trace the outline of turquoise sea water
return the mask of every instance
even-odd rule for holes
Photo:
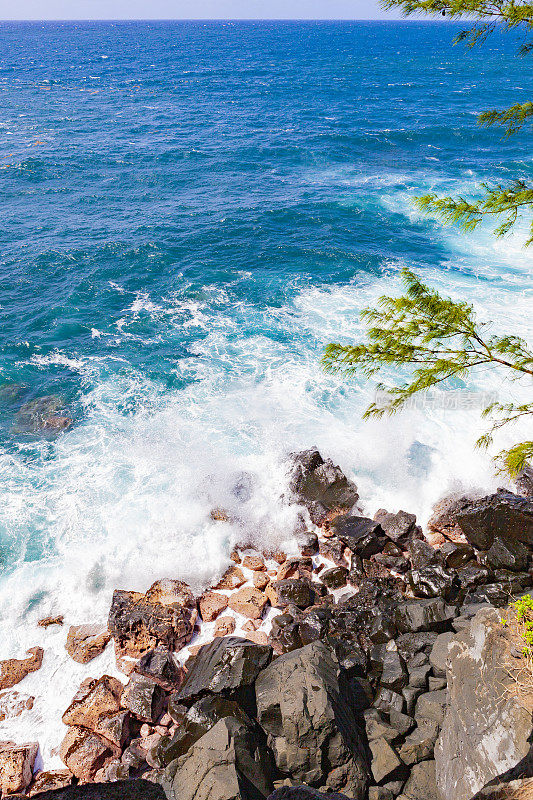
[[[366,510],[405,508],[425,517],[432,502],[450,487],[493,484],[489,456],[473,452],[472,442],[480,425],[478,407],[413,409],[392,421],[361,423],[361,413],[372,395],[372,387],[324,376],[318,363],[323,345],[333,339],[347,341],[359,335],[358,311],[386,291],[397,291],[399,269],[406,264],[443,290],[475,302],[481,316],[503,328],[531,335],[531,255],[522,249],[523,229],[497,243],[485,227],[469,238],[415,213],[411,199],[426,190],[474,195],[481,182],[532,177],[532,135],[502,141],[498,132],[477,127],[478,112],[532,98],[533,74],[530,60],[512,59],[517,42],[497,35],[479,50],[451,46],[458,27],[448,23],[199,23],[0,24],[0,193],[0,380],[11,388],[0,388],[0,614],[5,648],[18,652],[17,626],[54,612],[78,623],[106,613],[113,587],[144,589],[155,578],[171,574],[201,586],[224,567],[232,540],[244,536],[265,542],[284,537],[292,520],[277,500],[284,487],[282,461],[288,450],[317,444],[357,480]],[[17,425],[16,411],[24,401],[51,394],[60,396],[76,425],[57,438],[34,436]],[[232,527],[213,523],[208,514],[214,506],[230,508],[239,521]],[[476,391],[509,389],[488,375],[475,377]]]

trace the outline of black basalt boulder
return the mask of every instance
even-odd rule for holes
[[[330,526],[339,540],[361,558],[368,559],[373,555],[382,551],[388,539],[379,523],[365,517],[349,515],[340,515],[331,522]]]
[[[529,547],[533,546],[533,503],[529,500],[506,490],[500,489],[496,493],[472,502],[456,514],[456,522],[469,542],[479,550],[488,550],[492,545],[496,537],[505,540],[518,540]]]
[[[177,695],[178,701],[185,704],[192,702],[207,693],[229,693],[252,685],[258,675],[270,662],[272,655],[272,647],[256,644],[249,640],[236,637],[223,637],[214,640],[201,648],[195,657],[191,667]]]
[[[339,467],[330,460],[324,460],[316,447],[311,449],[290,455],[289,481],[290,491],[295,502],[303,505],[308,509],[312,522],[320,525],[325,519],[329,510],[350,510],[358,500],[357,486],[349,480]]]

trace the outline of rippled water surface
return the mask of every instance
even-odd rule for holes
[[[373,388],[324,376],[318,362],[324,343],[360,336],[358,312],[384,292],[397,291],[399,268],[410,265],[440,289],[469,299],[498,328],[531,335],[531,255],[522,249],[523,229],[496,243],[487,227],[468,238],[414,212],[411,199],[425,190],[473,195],[481,182],[531,176],[532,135],[501,142],[499,132],[477,128],[478,112],[531,98],[533,75],[529,60],[512,58],[517,43],[498,36],[471,52],[450,44],[459,27],[445,23],[200,23],[6,24],[0,25],[0,192],[0,380],[0,623],[6,655],[37,642],[35,620],[48,613],[63,613],[70,623],[105,617],[113,587],[144,589],[156,577],[179,576],[200,587],[224,568],[232,540],[244,534],[264,543],[285,536],[292,520],[277,502],[284,485],[282,459],[289,449],[317,444],[357,481],[366,510],[406,508],[424,518],[432,502],[451,486],[495,485],[489,456],[473,452],[472,442],[481,426],[477,407],[413,409],[389,421],[362,423],[361,416]],[[27,400],[57,394],[76,424],[59,438],[35,436],[22,426],[16,412]],[[500,378],[481,374],[470,389],[508,394]],[[215,506],[230,508],[239,521],[234,527],[211,521],[209,511]]]

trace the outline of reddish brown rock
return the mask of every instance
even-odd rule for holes
[[[72,426],[73,422],[72,418],[65,415],[52,415],[43,420],[43,430],[61,431],[68,430]]]
[[[253,584],[256,589],[262,591],[266,588],[270,581],[269,576],[264,572],[255,572],[253,576]]]
[[[230,555],[230,559],[236,564],[240,564],[241,562],[241,558],[237,550],[234,550]]]
[[[110,743],[86,729],[79,727],[70,727],[60,747],[60,756],[63,762],[77,779],[83,782],[89,782],[93,780],[97,772],[111,762],[116,756],[116,749]]]
[[[246,632],[246,638],[253,642],[257,644],[263,645],[264,644],[268,644],[268,636],[265,631],[258,630],[256,631],[250,631]]]
[[[0,721],[18,716],[24,711],[32,708],[35,700],[36,699],[32,696],[15,691],[13,692],[5,692],[0,695]]]
[[[73,776],[70,770],[64,769],[57,770],[45,771],[39,772],[32,782],[29,792],[30,797],[43,792],[64,788],[72,783]]]
[[[158,645],[162,645],[173,651],[179,650],[189,642],[192,636],[197,616],[196,601],[190,588],[181,581],[168,580],[155,582],[145,595],[136,592],[119,590],[114,592],[108,623],[108,628],[115,641],[117,660],[127,657],[138,659],[145,653]]]
[[[87,728],[92,731],[96,731],[102,718],[117,713],[121,708],[120,700],[124,685],[117,679],[104,674],[99,680],[89,679],[81,684],[80,688],[62,717],[62,721],[67,725]]]
[[[215,508],[210,511],[210,518],[214,521],[230,522],[230,514],[223,509],[219,508]]]
[[[214,633],[214,637],[222,637],[231,634],[235,631],[236,625],[236,620],[232,617],[227,616],[225,617],[219,617],[217,621],[216,627]]]
[[[0,742],[0,790],[2,794],[13,794],[23,791],[30,785],[32,778],[35,760],[38,750],[38,742],[17,745],[12,742]]]
[[[302,578],[310,580],[312,575],[313,565],[312,559],[309,557],[290,557],[279,567],[276,578],[278,580],[283,580],[291,577]]]
[[[255,631],[260,627],[261,623],[261,621],[257,619],[250,619],[243,625],[242,626],[242,630],[249,632],[251,631]]]
[[[238,588],[244,584],[246,580],[242,571],[238,566],[233,566],[228,569],[220,581],[214,588],[217,589],[232,590]]]
[[[257,619],[261,617],[267,602],[267,597],[260,591],[253,587],[244,587],[229,598],[229,607],[233,610],[251,619]]]
[[[84,624],[86,625],[71,626],[68,633],[65,647],[72,659],[78,663],[85,664],[101,654],[111,639],[111,635],[105,626],[97,624]]]
[[[217,618],[222,611],[228,607],[228,599],[226,595],[211,591],[206,591],[199,600],[199,608],[202,619],[206,622],[210,622]]]
[[[262,558],[258,556],[252,555],[248,555],[243,558],[242,565],[247,568],[254,571],[263,571],[267,569]]]
[[[0,690],[7,689],[17,684],[30,673],[39,670],[42,664],[43,656],[44,651],[39,647],[33,647],[27,651],[30,655],[25,659],[9,659],[4,661],[0,661]]]
[[[59,625],[59,626],[63,625],[64,618],[61,614],[57,616],[50,616],[42,619],[37,622],[38,626],[45,628],[54,625]]]

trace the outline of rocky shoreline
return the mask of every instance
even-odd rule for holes
[[[512,797],[511,791],[531,791],[533,722],[532,711],[509,690],[509,675],[520,654],[510,647],[500,610],[533,586],[533,474],[527,470],[517,483],[517,494],[506,490],[475,499],[453,496],[441,502],[423,532],[412,513],[379,511],[370,519],[360,510],[357,486],[314,448],[291,456],[286,501],[302,508],[293,553],[261,551],[244,543],[232,553],[233,564],[218,583],[198,597],[180,580],[157,581],[144,594],[120,588],[114,592],[107,627],[90,623],[69,628],[65,645],[71,659],[86,665],[112,645],[123,680],[106,674],[83,681],[61,717],[67,730],[59,751],[64,770],[37,769],[39,743],[0,742],[0,789],[3,796],[131,798],[182,800],[260,800],[274,794],[278,800],[301,800],[344,796],[358,800],[435,800]],[[36,646],[23,658],[0,661],[0,720],[22,715],[39,701],[23,692],[25,676],[40,669],[44,651]],[[41,626],[63,625],[61,616],[41,620]],[[212,509],[213,520],[229,521],[224,509]]]

